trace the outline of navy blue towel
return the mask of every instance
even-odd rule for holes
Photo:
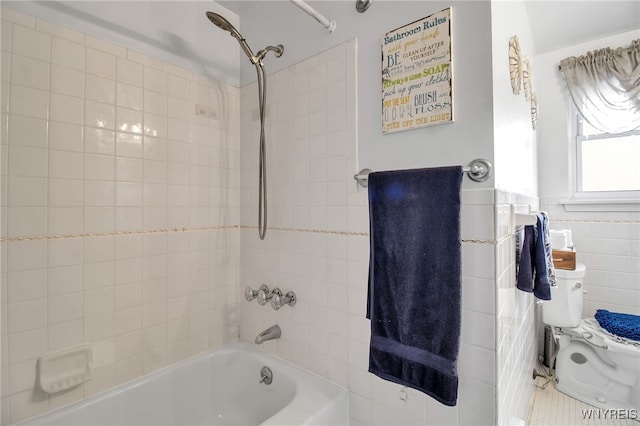
[[[460,193],[463,169],[459,166],[371,173],[369,177],[370,259],[367,316],[371,321],[369,371],[381,378],[419,390],[448,406],[456,406],[458,385],[457,366],[461,320],[461,270]]]
[[[534,264],[533,255],[535,243],[535,234],[533,225],[524,226],[522,241],[522,246],[519,251],[519,255],[517,269],[517,276],[516,287],[523,291],[531,293],[533,292],[533,286]]]
[[[551,300],[551,286],[555,284],[555,275],[553,265],[548,226],[548,219],[545,212],[536,213],[537,221],[536,225],[528,225],[524,227],[524,236],[518,264],[517,279],[516,287],[521,290],[527,292],[533,292],[536,297],[542,300]]]
[[[640,316],[636,315],[622,313],[612,312],[600,309],[596,312],[595,317],[601,327],[615,335],[633,340],[640,341]]]

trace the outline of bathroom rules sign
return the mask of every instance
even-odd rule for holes
[[[451,7],[386,33],[382,39],[382,129],[385,134],[444,123],[453,122],[451,38]]]

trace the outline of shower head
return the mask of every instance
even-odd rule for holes
[[[230,33],[233,37],[237,39],[241,47],[252,63],[255,64],[260,60],[255,57],[252,51],[246,42],[246,41],[234,26],[230,22],[220,15],[213,12],[207,11],[206,14],[207,18],[214,24],[221,29]]]
[[[206,15],[208,19],[222,30],[230,32],[232,36],[238,39],[243,39],[239,33],[232,24],[220,15],[213,12],[207,11]]]

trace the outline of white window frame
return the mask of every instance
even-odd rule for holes
[[[579,135],[582,117],[573,102],[569,99],[569,118],[570,122],[569,131],[571,166],[570,170],[571,198],[562,203],[567,211],[640,211],[640,191],[633,190],[609,191],[581,191],[582,166],[580,161],[581,155],[581,141],[617,137],[621,135],[640,135],[640,129],[622,134],[618,134],[590,136],[583,136]]]

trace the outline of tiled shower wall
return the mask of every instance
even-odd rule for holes
[[[269,76],[267,155],[269,183],[269,228],[265,241],[259,241],[257,229],[258,133],[256,84],[241,88],[242,129],[241,134],[241,289],[247,286],[256,289],[262,284],[297,293],[298,301],[294,307],[286,306],[275,312],[269,305],[261,306],[256,301],[240,303],[242,339],[252,342],[258,333],[277,322],[282,329],[282,339],[262,343],[263,348],[350,389],[350,423],[357,425],[494,424],[496,418],[494,249],[493,190],[464,189],[462,219],[463,251],[463,318],[459,372],[461,376],[458,407],[447,407],[410,388],[406,401],[400,399],[401,387],[368,373],[369,320],[365,319],[369,249],[367,193],[353,181],[354,171],[367,165],[357,164],[356,69],[356,42],[348,42]]]
[[[118,46],[3,8],[1,73],[2,187],[2,424],[8,424],[72,402],[237,338],[236,297],[239,254],[239,90],[195,73]],[[92,342],[95,368],[92,380],[72,390],[49,396],[36,389],[36,359],[40,354],[84,343]],[[196,115],[195,104],[208,107],[214,116]]]

